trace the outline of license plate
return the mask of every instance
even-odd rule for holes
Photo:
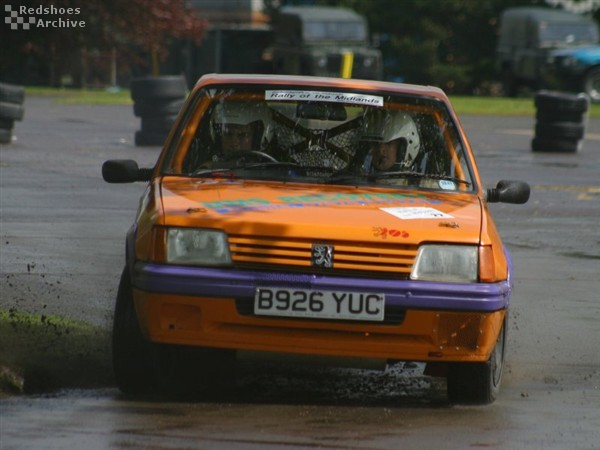
[[[338,291],[326,291],[279,288],[261,288],[256,288],[254,303],[254,313],[257,315],[325,319],[373,321],[383,321],[384,313],[385,295],[380,293],[362,293]]]

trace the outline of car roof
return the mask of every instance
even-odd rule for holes
[[[194,89],[196,90],[203,86],[214,84],[261,84],[284,85],[288,87],[299,86],[321,88],[345,88],[351,90],[360,90],[432,97],[449,104],[448,96],[439,87],[382,81],[353,79],[305,76],[298,75],[226,74],[213,74],[204,74],[198,81]]]

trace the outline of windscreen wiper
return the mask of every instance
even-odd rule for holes
[[[431,179],[438,180],[445,180],[454,182],[468,186],[472,186],[470,182],[462,179],[450,176],[438,174],[430,174],[426,173],[416,172],[392,171],[394,172],[385,172],[370,174],[367,177],[374,180],[384,179],[405,178]]]
[[[274,162],[268,161],[270,162],[261,162],[244,164],[240,166],[236,166],[230,170],[250,170],[255,169],[276,168],[298,168],[302,167],[299,164],[291,162],[286,162],[280,161]]]
[[[235,173],[233,168],[222,168],[216,169],[203,168],[196,170],[189,175],[196,177],[215,177],[232,178],[236,177]]]

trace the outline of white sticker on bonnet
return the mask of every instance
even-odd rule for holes
[[[394,207],[390,208],[379,208],[383,211],[393,215],[401,219],[435,219],[452,218],[454,217],[436,209],[428,207]]]

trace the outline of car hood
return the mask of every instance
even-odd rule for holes
[[[424,241],[479,243],[482,211],[479,197],[472,193],[467,193],[374,187],[335,186],[240,180],[195,179],[167,177],[162,180],[161,196],[165,225],[223,229],[229,234],[261,236],[282,236],[329,240],[376,241],[384,239],[411,244],[417,244]]]

